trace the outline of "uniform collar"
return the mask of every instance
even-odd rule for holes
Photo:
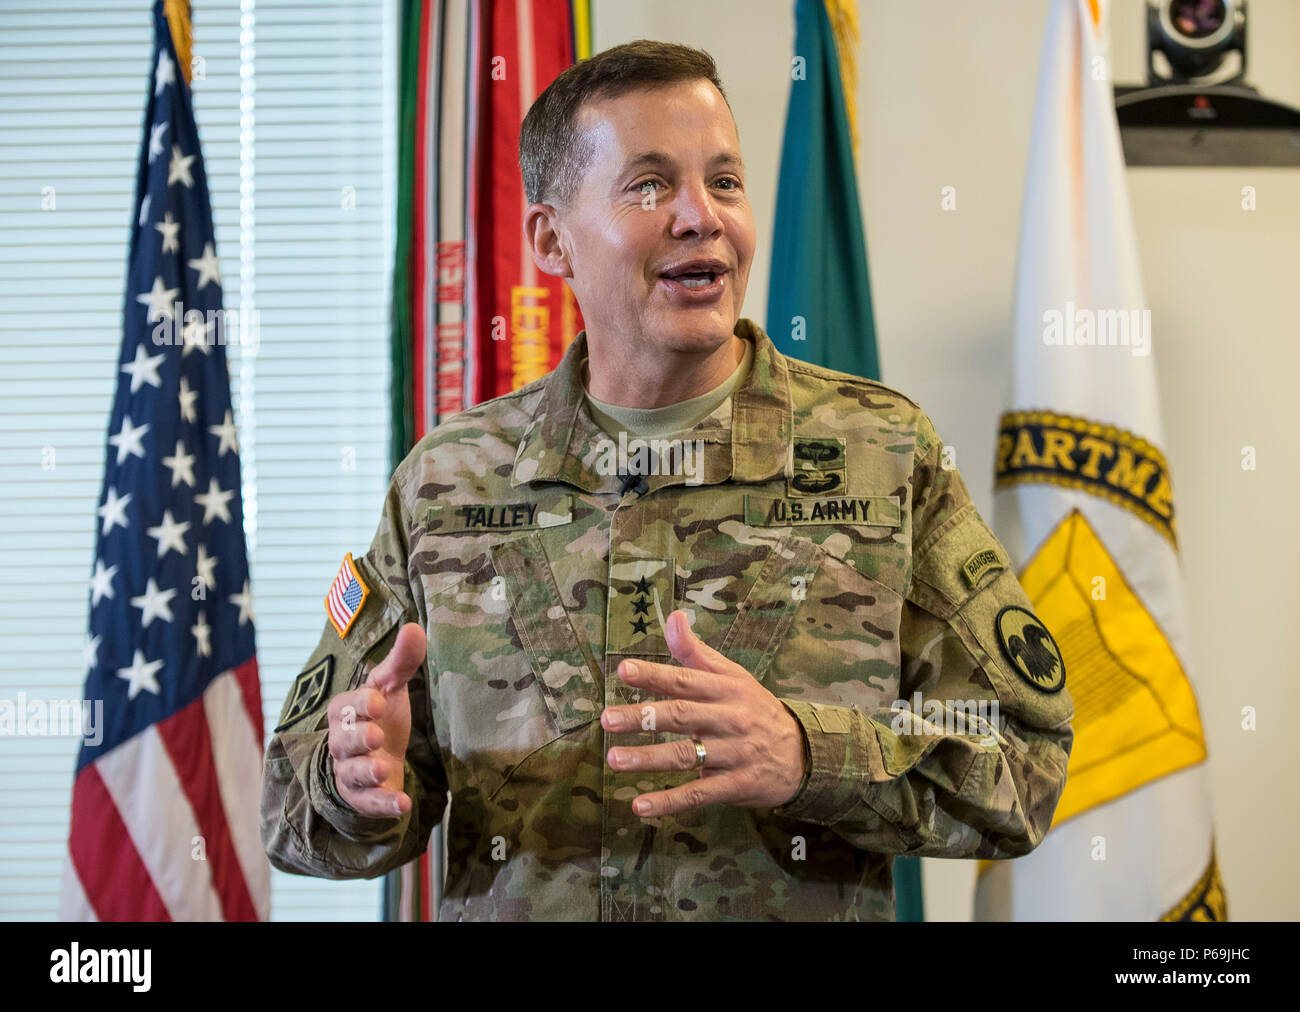
[[[716,411],[691,430],[691,437],[705,440],[702,484],[717,484],[725,481],[758,482],[786,472],[793,426],[788,369],[785,356],[778,351],[768,335],[750,319],[740,318],[733,333],[754,345],[750,371],[731,397],[730,428],[719,425]],[[585,329],[574,338],[556,368],[541,380],[543,390],[518,449],[510,483],[512,487],[533,482],[556,481],[567,483],[592,493],[618,492],[622,483],[617,476],[600,473],[596,464],[611,437],[596,425],[586,406],[580,365],[588,350]],[[651,475],[646,478],[650,490],[666,485],[684,483],[681,475]]]

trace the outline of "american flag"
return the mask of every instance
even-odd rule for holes
[[[331,622],[341,638],[345,637],[369,592],[361,579],[349,552],[345,558],[338,574],[325,599],[327,613]]]
[[[176,12],[175,39],[160,0],[153,8],[154,46],[130,240],[119,379],[109,427],[105,477],[97,512],[84,697],[93,706],[102,701],[102,741],[84,740],[77,761],[60,915],[65,920],[266,920],[269,908],[269,868],[258,832],[263,725],[240,486],[240,464],[221,321],[222,295],[209,197],[187,81],[189,38],[188,14]]]

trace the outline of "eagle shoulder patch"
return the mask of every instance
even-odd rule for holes
[[[334,660],[333,655],[326,655],[321,661],[299,674],[295,680],[282,722],[273,730],[279,733],[316,709],[327,694],[330,686]]]
[[[1034,614],[1022,607],[1009,605],[999,611],[994,622],[997,636],[1005,655],[1022,678],[1037,690],[1047,693],[1059,692],[1065,685],[1064,663],[1058,646],[1048,630]]]

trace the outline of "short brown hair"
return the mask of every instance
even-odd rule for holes
[[[638,89],[650,89],[703,78],[712,83],[726,101],[714,59],[705,51],[677,44],[642,39],[613,47],[564,70],[533,103],[522,122],[519,141],[519,160],[527,203],[547,202],[565,207],[578,193],[583,175],[595,151],[577,132],[577,114],[584,103],[600,98],[613,98]]]

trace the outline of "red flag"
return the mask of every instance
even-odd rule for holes
[[[473,157],[474,194],[471,201],[470,266],[475,276],[470,306],[469,347],[477,365],[469,387],[472,404],[506,393],[539,378],[553,368],[581,326],[580,313],[565,281],[538,271],[527,248],[521,222],[526,205],[518,161],[518,139],[523,117],[535,99],[574,60],[572,11],[568,0],[535,0],[516,4],[480,4],[481,28],[476,39],[477,147]]]

